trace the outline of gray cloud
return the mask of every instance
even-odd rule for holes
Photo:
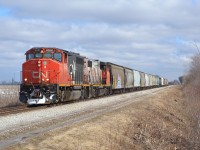
[[[158,24],[162,22],[166,24],[170,24],[184,26],[186,21],[192,23],[199,23],[199,22],[194,15],[199,12],[199,7],[200,3],[196,1],[195,5],[192,1],[182,0],[170,0],[166,1],[156,0],[142,0],[138,1],[132,0],[114,0],[116,1],[108,0],[101,0],[103,1],[95,0],[92,1],[88,0],[75,0],[77,1],[69,0],[63,0],[51,1],[45,0],[41,1],[39,0],[31,1],[22,0],[16,1],[9,0],[5,1],[1,0],[1,5],[7,7],[11,7],[13,8],[11,12],[12,15],[17,17],[28,18],[32,17],[35,18],[42,18],[55,20],[68,21],[96,21],[114,23],[134,23],[138,24],[142,23],[153,24]]]
[[[198,15],[200,12],[200,3],[183,0],[170,0],[166,1],[156,0],[119,0],[113,1],[107,0],[97,1],[81,0],[71,1],[67,0],[49,1],[45,0],[41,1],[37,0],[33,1],[19,0],[20,1],[5,0],[7,1],[0,0],[1,7],[9,10],[6,15],[0,18],[0,22],[1,26],[0,31],[0,68],[9,74],[14,74],[12,72],[18,72],[22,69],[20,66],[25,59],[24,52],[34,46],[50,46],[57,47],[81,53],[81,54],[90,58],[99,59],[103,61],[108,61],[154,74],[158,74],[166,77],[172,80],[183,74],[186,70],[190,61],[189,57],[196,52],[193,42],[199,44],[200,38],[199,39],[200,32],[199,28],[200,22]],[[4,75],[0,75],[0,80],[7,80],[11,76],[6,76],[4,72]]]

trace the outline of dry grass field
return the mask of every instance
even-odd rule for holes
[[[91,120],[80,123],[71,127],[66,127],[42,135],[18,144],[9,148],[9,150],[20,150],[24,149],[28,150],[47,149],[88,150],[153,150],[170,149],[179,150],[200,149],[200,145],[196,140],[191,140],[190,133],[192,133],[193,129],[190,125],[190,117],[185,110],[184,95],[183,97],[182,88],[177,86],[161,92],[154,94],[150,97],[141,101],[136,102],[130,105],[115,111],[97,117]]]
[[[19,85],[0,85],[0,107],[13,106],[20,104],[19,99]]]

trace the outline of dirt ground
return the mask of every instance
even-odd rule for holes
[[[181,91],[181,87],[175,86],[175,87],[166,89],[165,91],[161,91],[152,95],[149,99],[142,101],[135,102],[131,105],[113,112],[105,114],[94,119],[77,124],[73,126],[60,129],[49,132],[43,135],[13,146],[7,149],[13,150],[30,149],[50,149],[69,150],[73,149],[90,150],[103,150],[142,149],[193,149],[192,144],[188,136],[190,130],[188,126],[189,122],[189,118],[184,110],[184,105],[183,96]]]

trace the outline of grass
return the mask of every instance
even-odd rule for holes
[[[69,127],[47,133],[43,136],[37,137],[30,140],[25,143],[19,144],[10,148],[15,150],[22,149],[59,149],[80,150],[78,149],[87,150],[122,150],[127,149],[142,150],[151,149],[149,150],[160,149],[196,149],[200,148],[199,145],[195,145],[188,135],[193,128],[189,126],[190,118],[185,111],[184,101],[181,89],[180,87],[174,87],[149,97],[145,100],[136,102],[133,104],[110,113],[95,118],[89,121],[81,123],[69,128]]]
[[[0,85],[0,107],[4,107],[15,106],[20,104],[19,99],[19,86],[17,85]]]

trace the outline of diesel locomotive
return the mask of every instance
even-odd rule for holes
[[[25,53],[26,57],[26,61],[22,65],[20,92],[19,97],[20,101],[29,105],[48,104],[88,98],[96,97],[113,94],[114,93],[122,93],[127,91],[164,86],[168,84],[167,79],[154,75],[149,74],[115,64],[108,62],[103,62],[98,60],[92,59],[82,56],[78,53],[73,52],[57,48],[51,47],[33,47]]]

